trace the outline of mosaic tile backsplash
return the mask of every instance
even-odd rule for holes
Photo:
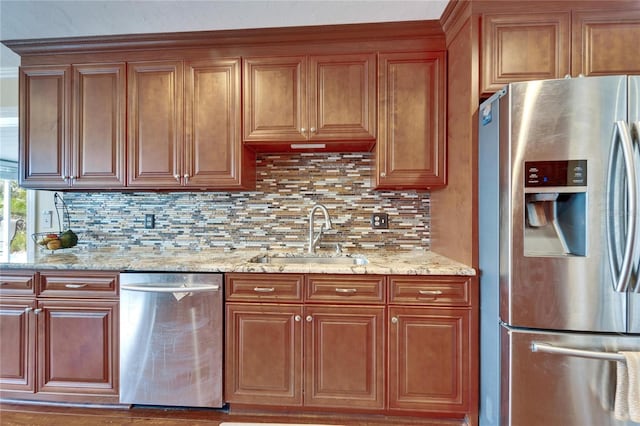
[[[377,191],[372,189],[373,155],[369,153],[314,153],[306,154],[259,155],[257,159],[257,186],[254,192],[181,192],[163,193],[141,192],[66,193],[64,197],[70,213],[71,227],[81,235],[80,245],[89,248],[128,248],[147,247],[160,249],[181,248],[197,250],[207,248],[240,249],[283,249],[301,251],[307,248],[309,211],[316,202],[325,205],[330,213],[333,229],[325,232],[319,249],[333,250],[338,243],[346,251],[377,249],[409,250],[414,249],[428,250],[430,238],[429,193],[413,191]],[[389,229],[371,229],[371,215],[375,211],[389,214]],[[155,229],[144,229],[145,214],[155,214]],[[322,212],[316,212],[316,231],[322,221]]]

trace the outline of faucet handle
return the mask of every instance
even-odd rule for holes
[[[336,243],[335,247],[336,249],[336,254],[341,254],[342,252],[342,247],[340,243]]]

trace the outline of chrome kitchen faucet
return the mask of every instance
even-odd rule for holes
[[[319,241],[324,231],[331,229],[331,222],[327,208],[321,204],[317,204],[312,207],[309,216],[309,240],[308,253],[315,253],[315,248]],[[325,221],[321,226],[318,234],[314,237],[314,214],[317,209],[319,209],[323,212]]]

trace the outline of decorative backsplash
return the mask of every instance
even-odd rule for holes
[[[333,250],[338,242],[345,251],[385,248],[397,250],[430,249],[429,192],[403,191],[376,191],[372,189],[373,155],[369,153],[336,154],[332,153],[259,155],[257,159],[257,186],[254,192],[181,192],[163,193],[141,192],[65,193],[64,198],[69,208],[72,228],[81,234],[80,246],[91,248],[125,248],[146,247],[164,249],[176,247],[196,250],[205,248],[272,249],[305,250],[308,238],[308,218],[311,207],[316,203],[324,204],[330,213],[333,229],[324,233],[320,248]],[[373,212],[383,212],[389,214],[389,229],[371,229],[370,219]],[[145,214],[155,214],[155,229],[144,229]],[[316,212],[316,231],[321,226],[321,212]]]

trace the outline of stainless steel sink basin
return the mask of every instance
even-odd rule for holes
[[[283,256],[261,255],[250,259],[250,263],[269,264],[279,264],[283,265],[290,264],[315,264],[338,265],[364,265],[368,264],[368,260],[362,256],[325,256],[303,255]]]

